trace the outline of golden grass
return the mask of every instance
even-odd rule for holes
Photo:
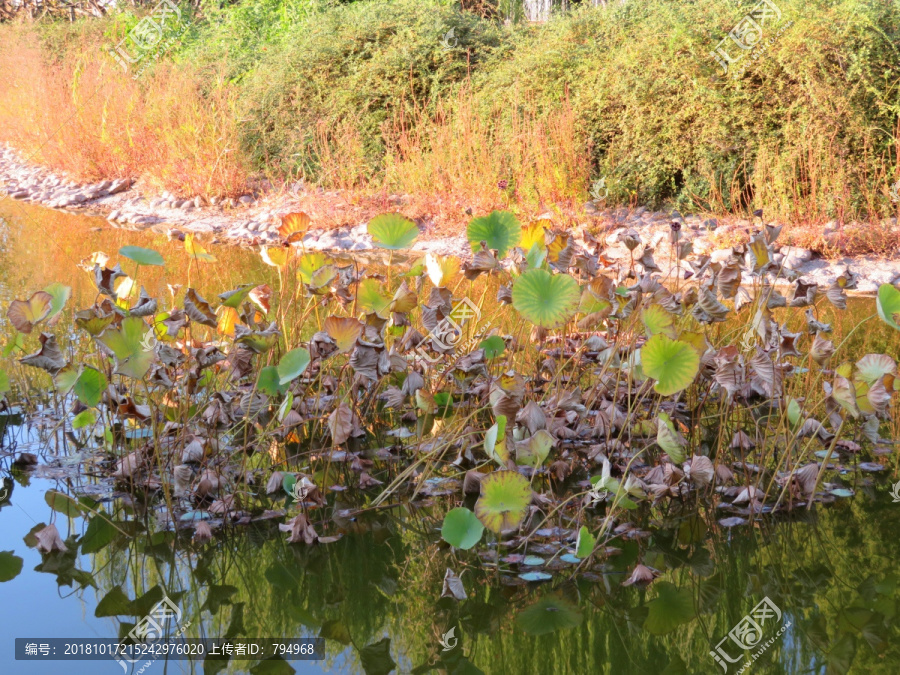
[[[238,195],[245,186],[247,171],[237,144],[237,121],[232,109],[233,91],[213,73],[199,73],[188,64],[173,65],[161,60],[135,81],[102,50],[104,46],[84,35],[68,48],[61,59],[51,58],[28,26],[4,26],[0,60],[0,139],[19,149],[31,160],[85,181],[140,175],[152,185],[183,195]]]

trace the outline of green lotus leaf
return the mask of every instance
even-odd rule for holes
[[[544,429],[540,429],[530,438],[516,445],[516,458],[518,464],[531,466],[536,468],[542,465],[549,455],[551,449],[556,442],[552,435]]]
[[[512,289],[513,306],[528,322],[547,328],[554,328],[566,323],[574,314],[581,297],[581,290],[574,278],[566,274],[553,274],[543,269],[533,269],[522,274],[515,282]]]
[[[84,410],[72,419],[72,429],[79,429],[90,426],[96,423],[97,419],[97,411],[92,408]]]
[[[378,280],[371,278],[367,278],[360,283],[357,292],[357,306],[368,313],[374,313],[384,316],[390,305],[391,299],[381,293],[382,285]]]
[[[370,220],[367,226],[368,233],[371,235],[376,246],[390,250],[397,250],[408,249],[418,236],[419,230],[415,223],[399,214],[382,214]]]
[[[444,519],[441,531],[442,538],[452,546],[466,550],[471,548],[480,541],[485,527],[472,511],[464,507],[457,507],[448,512]]]
[[[524,518],[533,493],[529,482],[517,472],[502,470],[490,474],[481,482],[481,495],[475,506],[475,512],[480,521],[491,531],[496,533],[517,528]]]
[[[89,407],[96,407],[100,402],[102,395],[106,390],[108,382],[106,376],[101,372],[91,367],[85,367],[74,384],[74,393],[83,404]]]
[[[77,501],[67,494],[54,490],[48,490],[45,494],[45,501],[51,509],[69,517],[78,517],[82,515],[82,511]]]
[[[164,266],[164,260],[160,253],[153,250],[136,246],[124,246],[119,251],[119,255],[138,263],[139,265]]]
[[[658,304],[652,304],[642,309],[641,316],[647,336],[651,337],[658,334],[663,334],[672,339],[676,338],[674,326],[674,316]]]
[[[261,370],[258,378],[257,387],[259,391],[270,396],[278,396],[284,393],[287,389],[287,385],[280,382],[280,378],[278,370],[275,366],[267,366]]]
[[[575,556],[582,559],[589,556],[593,550],[597,540],[595,538],[586,526],[582,526],[579,531],[576,546]]]
[[[302,282],[307,284],[311,283],[312,279],[314,273],[325,266],[328,262],[328,258],[324,254],[317,252],[306,253],[299,258],[297,265],[297,276]]]
[[[486,360],[494,359],[502,355],[505,350],[505,343],[501,337],[495,335],[487,338],[479,344],[479,348],[484,350],[484,356]]]
[[[699,371],[700,358],[696,350],[692,348],[690,344],[672,339],[663,334],[658,334],[650,338],[641,349],[641,360],[643,373],[657,381],[654,387],[655,391],[661,395],[668,396],[681,391],[690,386]]]
[[[487,455],[502,467],[506,465],[509,455],[506,448],[506,429],[507,419],[505,415],[498,415],[496,423],[485,433],[484,444],[484,448]]]
[[[8,374],[4,370],[0,370],[0,394],[10,391],[10,384]]]
[[[300,376],[306,369],[311,361],[310,353],[305,348],[296,348],[285,354],[280,361],[277,367],[280,385],[285,385]]]
[[[51,308],[48,316],[51,327],[55,323],[54,319],[61,312],[72,293],[72,288],[55,281],[42,290],[52,295]]]
[[[475,218],[469,223],[467,230],[467,237],[472,249],[473,253],[480,250],[480,242],[485,241],[488,249],[498,251],[498,257],[503,258],[509,250],[520,243],[522,235],[522,227],[514,214],[506,211],[494,211],[487,216]]]
[[[890,284],[882,284],[879,288],[876,300],[876,307],[879,317],[886,323],[895,329],[900,330],[900,291],[894,286]]]
[[[243,284],[233,290],[223,293],[218,296],[222,302],[222,306],[235,309],[239,309],[242,302],[246,299],[249,294],[258,284],[253,283]]]
[[[670,459],[677,464],[682,464],[685,460],[684,448],[687,444],[686,440],[675,428],[668,414],[664,412],[658,412],[658,419],[663,423],[657,425],[657,444],[668,454]]]
[[[154,358],[154,352],[153,347],[147,336],[150,330],[147,324],[139,317],[127,317],[121,321],[120,328],[113,330],[107,329],[98,339],[115,354],[117,365],[117,373],[136,379],[142,379],[149,369]]]

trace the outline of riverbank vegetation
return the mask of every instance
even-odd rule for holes
[[[900,177],[897,92],[900,85],[900,16],[895,3],[864,0],[823,0],[776,3],[781,16],[764,21],[764,42],[725,74],[711,53],[748,10],[716,1],[611,3],[606,7],[575,6],[538,25],[503,20],[510,12],[486,2],[469,12],[439,1],[375,0],[348,3],[267,0],[181,10],[186,33],[135,80],[105,53],[134,28],[143,10],[68,22],[8,22],[0,27],[0,137],[35,160],[89,179],[138,174],[157,187],[185,195],[235,195],[256,188],[264,178],[279,186],[301,180],[352,195],[406,193],[459,214],[505,207],[525,214],[551,208],[579,217],[595,181],[604,180],[605,205],[673,205],[682,210],[746,213],[761,207],[788,224],[786,235],[805,245],[822,246],[821,227],[826,221],[878,220],[898,214],[890,188]],[[852,240],[857,249],[890,252],[897,238],[888,226],[872,237]]]

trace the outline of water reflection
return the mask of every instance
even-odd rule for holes
[[[38,417],[27,422],[2,417],[0,528],[0,622],[4,635],[0,652],[5,672],[50,673],[47,665],[11,661],[13,637],[113,637],[126,635],[163,595],[175,600],[189,624],[186,636],[236,638],[323,636],[328,658],[320,663],[207,661],[154,663],[156,672],[251,673],[329,672],[402,673],[682,673],[723,672],[710,653],[719,643],[732,658],[739,653],[734,641],[720,643],[767,596],[791,625],[751,665],[755,673],[894,672],[900,663],[896,624],[899,505],[891,502],[885,479],[855,472],[844,476],[857,497],[746,525],[723,529],[713,508],[696,511],[674,502],[661,512],[635,516],[633,534],[623,533],[605,559],[572,579],[571,565],[557,560],[546,584],[528,584],[469,553],[447,551],[434,534],[446,507],[423,499],[349,516],[337,525],[344,535],[338,542],[316,546],[290,545],[264,510],[284,508],[285,495],[252,494],[257,509],[249,523],[227,527],[205,545],[192,542],[193,527],[176,533],[160,526],[155,504],[116,492],[104,473],[72,470],[83,460],[80,448],[54,420]],[[190,268],[181,245],[161,235],[114,230],[96,221],[25,206],[0,204],[6,227],[0,259],[1,304],[62,278],[73,287],[72,308],[92,302],[95,291],[91,278],[76,266],[97,249],[112,254],[126,243],[151,247],[164,254],[167,268],[141,270],[140,281],[151,294],[166,295],[166,281],[194,276],[201,291],[213,295],[251,279],[276,284],[278,277],[251,252],[214,248],[220,264]],[[853,350],[881,351],[895,345],[881,326],[851,334]],[[54,521],[68,550],[41,555],[33,546],[34,532]],[[820,317],[843,335],[871,311],[871,304],[859,303],[853,313]],[[95,662],[53,663],[51,672],[91,673],[120,671],[116,664]],[[662,573],[648,588],[621,585],[638,560]],[[441,598],[447,568],[461,579],[467,599]],[[35,452],[41,465],[33,472],[12,464],[13,450]],[[748,645],[763,644],[779,629],[765,624],[761,643],[742,633]],[[348,510],[355,498],[337,493],[328,499],[346,499]],[[90,528],[96,516],[109,526]],[[739,671],[740,662],[728,664],[727,673]]]

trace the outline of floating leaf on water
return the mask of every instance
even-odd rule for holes
[[[876,463],[870,462],[861,462],[858,466],[860,470],[868,472],[877,472],[885,470],[885,466]]]
[[[452,546],[466,550],[471,548],[480,541],[485,527],[472,511],[464,507],[457,507],[448,512],[444,518],[441,531],[442,538]]]
[[[830,494],[834,495],[838,497],[848,498],[854,496],[855,492],[849,489],[843,488],[837,488],[830,490]]]
[[[376,246],[390,250],[397,250],[408,249],[418,236],[419,232],[418,228],[414,222],[399,214],[393,213],[376,216],[367,223],[367,231],[371,235]]]
[[[654,388],[656,392],[663,396],[669,396],[685,389],[691,384],[699,371],[700,358],[696,350],[686,343],[676,340],[672,340],[664,334],[658,334],[649,339],[641,349],[641,361],[644,374],[656,380]]]
[[[745,524],[748,522],[745,518],[737,517],[735,516],[721,519],[718,521],[721,526],[729,528],[734,527]]]
[[[158,266],[164,266],[164,259],[159,253],[154,250],[130,245],[120,248],[119,255],[138,263],[139,265]]]
[[[508,251],[520,243],[522,235],[522,227],[514,214],[506,211],[494,211],[486,216],[473,218],[467,226],[467,238],[470,243],[473,253],[479,252],[481,241],[485,241],[488,250],[497,250],[499,258],[505,257]]]
[[[46,291],[36,291],[27,301],[17,300],[12,301],[8,310],[7,316],[15,329],[21,333],[31,333],[35,325],[41,322],[50,314],[54,297]]]
[[[553,274],[543,269],[532,269],[524,273],[514,282],[512,291],[513,307],[528,321],[543,328],[553,328],[564,324],[574,316],[581,297],[581,290],[576,280],[568,274]]]
[[[581,560],[582,559],[571,553],[567,553],[562,555],[559,559],[564,562],[572,564],[580,564]]]
[[[518,527],[525,515],[532,496],[531,486],[525,478],[516,472],[502,470],[491,473],[481,481],[481,495],[475,506],[475,513],[484,525],[493,532],[498,533]]]
[[[522,560],[521,564],[527,566],[540,566],[545,564],[545,559],[538,556],[528,555]]]
[[[526,581],[531,582],[546,581],[552,579],[552,575],[546,572],[535,571],[537,572],[530,572],[519,574],[518,577]]]
[[[195,511],[190,511],[183,514],[178,519],[183,522],[194,522],[202,520],[207,520],[212,517],[207,511],[193,510]]]
[[[561,596],[553,593],[542,598],[532,605],[520,612],[516,617],[516,624],[526,633],[530,635],[542,635],[579,626],[582,622],[582,614],[578,611],[578,607]],[[525,579],[530,581],[539,579]]]

